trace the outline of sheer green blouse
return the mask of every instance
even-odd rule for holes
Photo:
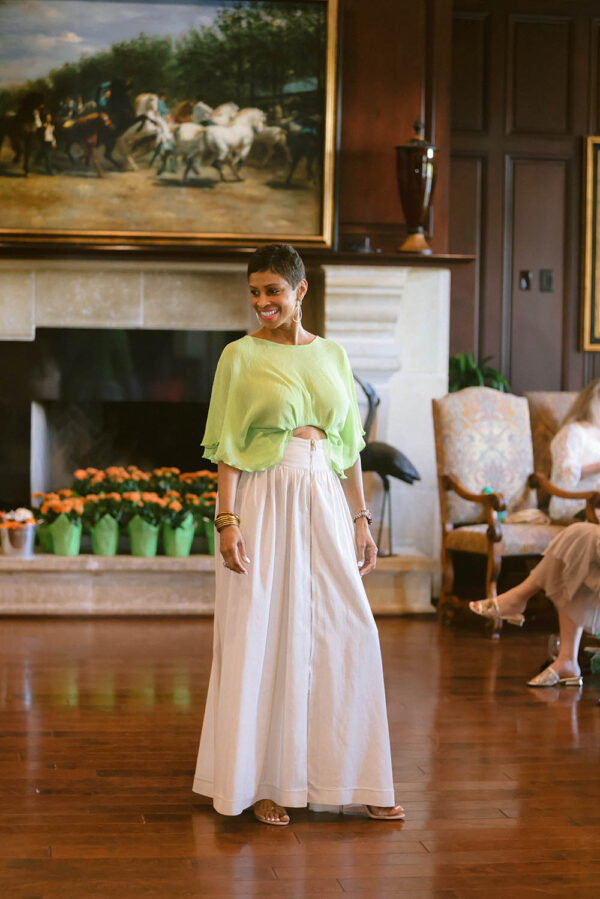
[[[257,471],[272,467],[282,459],[285,447],[295,428],[312,425],[322,429],[326,435],[325,448],[334,471],[341,477],[356,461],[360,450],[365,446],[351,368],[345,351],[337,342],[319,337],[305,345],[285,345],[247,335],[225,346],[217,366],[203,441],[204,456],[214,462],[222,461],[235,468],[246,471]]]

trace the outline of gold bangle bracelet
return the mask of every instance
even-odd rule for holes
[[[227,526],[234,525],[239,527],[240,520],[236,513],[223,512],[216,516],[215,521],[215,526],[218,532],[219,532]]]

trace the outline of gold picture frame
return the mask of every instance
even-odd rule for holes
[[[600,351],[600,137],[588,136],[584,142],[584,208],[582,270],[582,329],[581,350],[586,351]]]
[[[89,0],[31,0],[26,4],[0,5],[0,34],[3,29],[2,16],[11,10],[10,34],[22,32],[23,46],[44,48],[45,74],[31,65],[31,52],[24,56],[30,66],[22,82],[0,83],[0,206],[4,209],[0,229],[1,245],[64,249],[74,245],[126,248],[182,248],[207,245],[247,247],[274,240],[327,249],[333,245],[336,226],[336,189],[339,103],[338,66],[340,0],[276,0],[266,6],[258,0],[189,0],[173,5],[163,0],[113,0],[114,20],[94,28],[94,18],[104,6]],[[262,53],[271,59],[277,55],[277,36],[285,32],[286,72],[266,90],[264,80],[248,85],[249,72],[238,78],[239,95],[227,87],[227,77],[205,77],[194,90],[182,67],[197,43],[197,63],[206,59],[201,42],[206,33],[232,53],[234,29],[260,28],[264,17]],[[226,149],[232,133],[218,133],[210,126],[229,128],[241,119],[210,119],[224,105],[236,105],[241,113],[254,109],[264,113],[238,170],[234,152],[221,157],[217,135]],[[82,133],[81,121],[88,115],[105,116],[115,133],[90,150],[83,139],[65,147],[73,135]],[[143,69],[143,42],[155,41],[156,52],[170,46],[169,66]],[[150,150],[139,158],[108,146],[108,139],[123,142],[131,130],[135,153],[144,153],[143,128],[149,131]],[[120,86],[127,85],[130,116],[119,132],[115,102]],[[169,127],[157,162],[152,143],[152,121]],[[193,158],[178,151],[189,146],[180,135],[197,134],[204,150]],[[157,113],[157,99],[150,114],[138,113],[140,96],[160,97],[166,112]],[[112,64],[91,82],[87,75],[93,55]],[[19,69],[5,45],[5,59],[0,46],[0,72]],[[267,131],[274,136],[273,154],[266,163],[260,155]],[[207,117],[186,119],[181,111],[187,102],[192,112],[206,104]],[[254,71],[253,42],[248,40],[248,71]],[[137,10],[140,14],[139,35],[131,31]],[[32,113],[36,115],[35,138],[30,137]],[[67,44],[85,51],[77,58]],[[187,26],[196,10],[199,24]],[[175,172],[165,166],[174,157]],[[23,95],[36,98],[23,106]],[[49,150],[47,134],[56,142]],[[128,16],[120,16],[120,7],[127,8]],[[113,60],[124,60],[122,71]],[[141,136],[136,144],[136,122]]]

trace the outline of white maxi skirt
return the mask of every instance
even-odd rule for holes
[[[216,596],[212,666],[193,787],[193,791],[212,798],[215,810],[226,815],[237,815],[262,797],[289,807],[366,804],[392,806],[395,800],[379,638],[357,565],[352,521],[338,476],[332,470],[321,442],[291,437],[280,463],[264,471],[241,474],[235,502],[250,562],[247,576],[225,569],[216,546]]]

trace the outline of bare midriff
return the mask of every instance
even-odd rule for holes
[[[315,426],[300,426],[292,431],[293,436],[309,440],[319,440],[326,439],[326,435],[323,430]]]

